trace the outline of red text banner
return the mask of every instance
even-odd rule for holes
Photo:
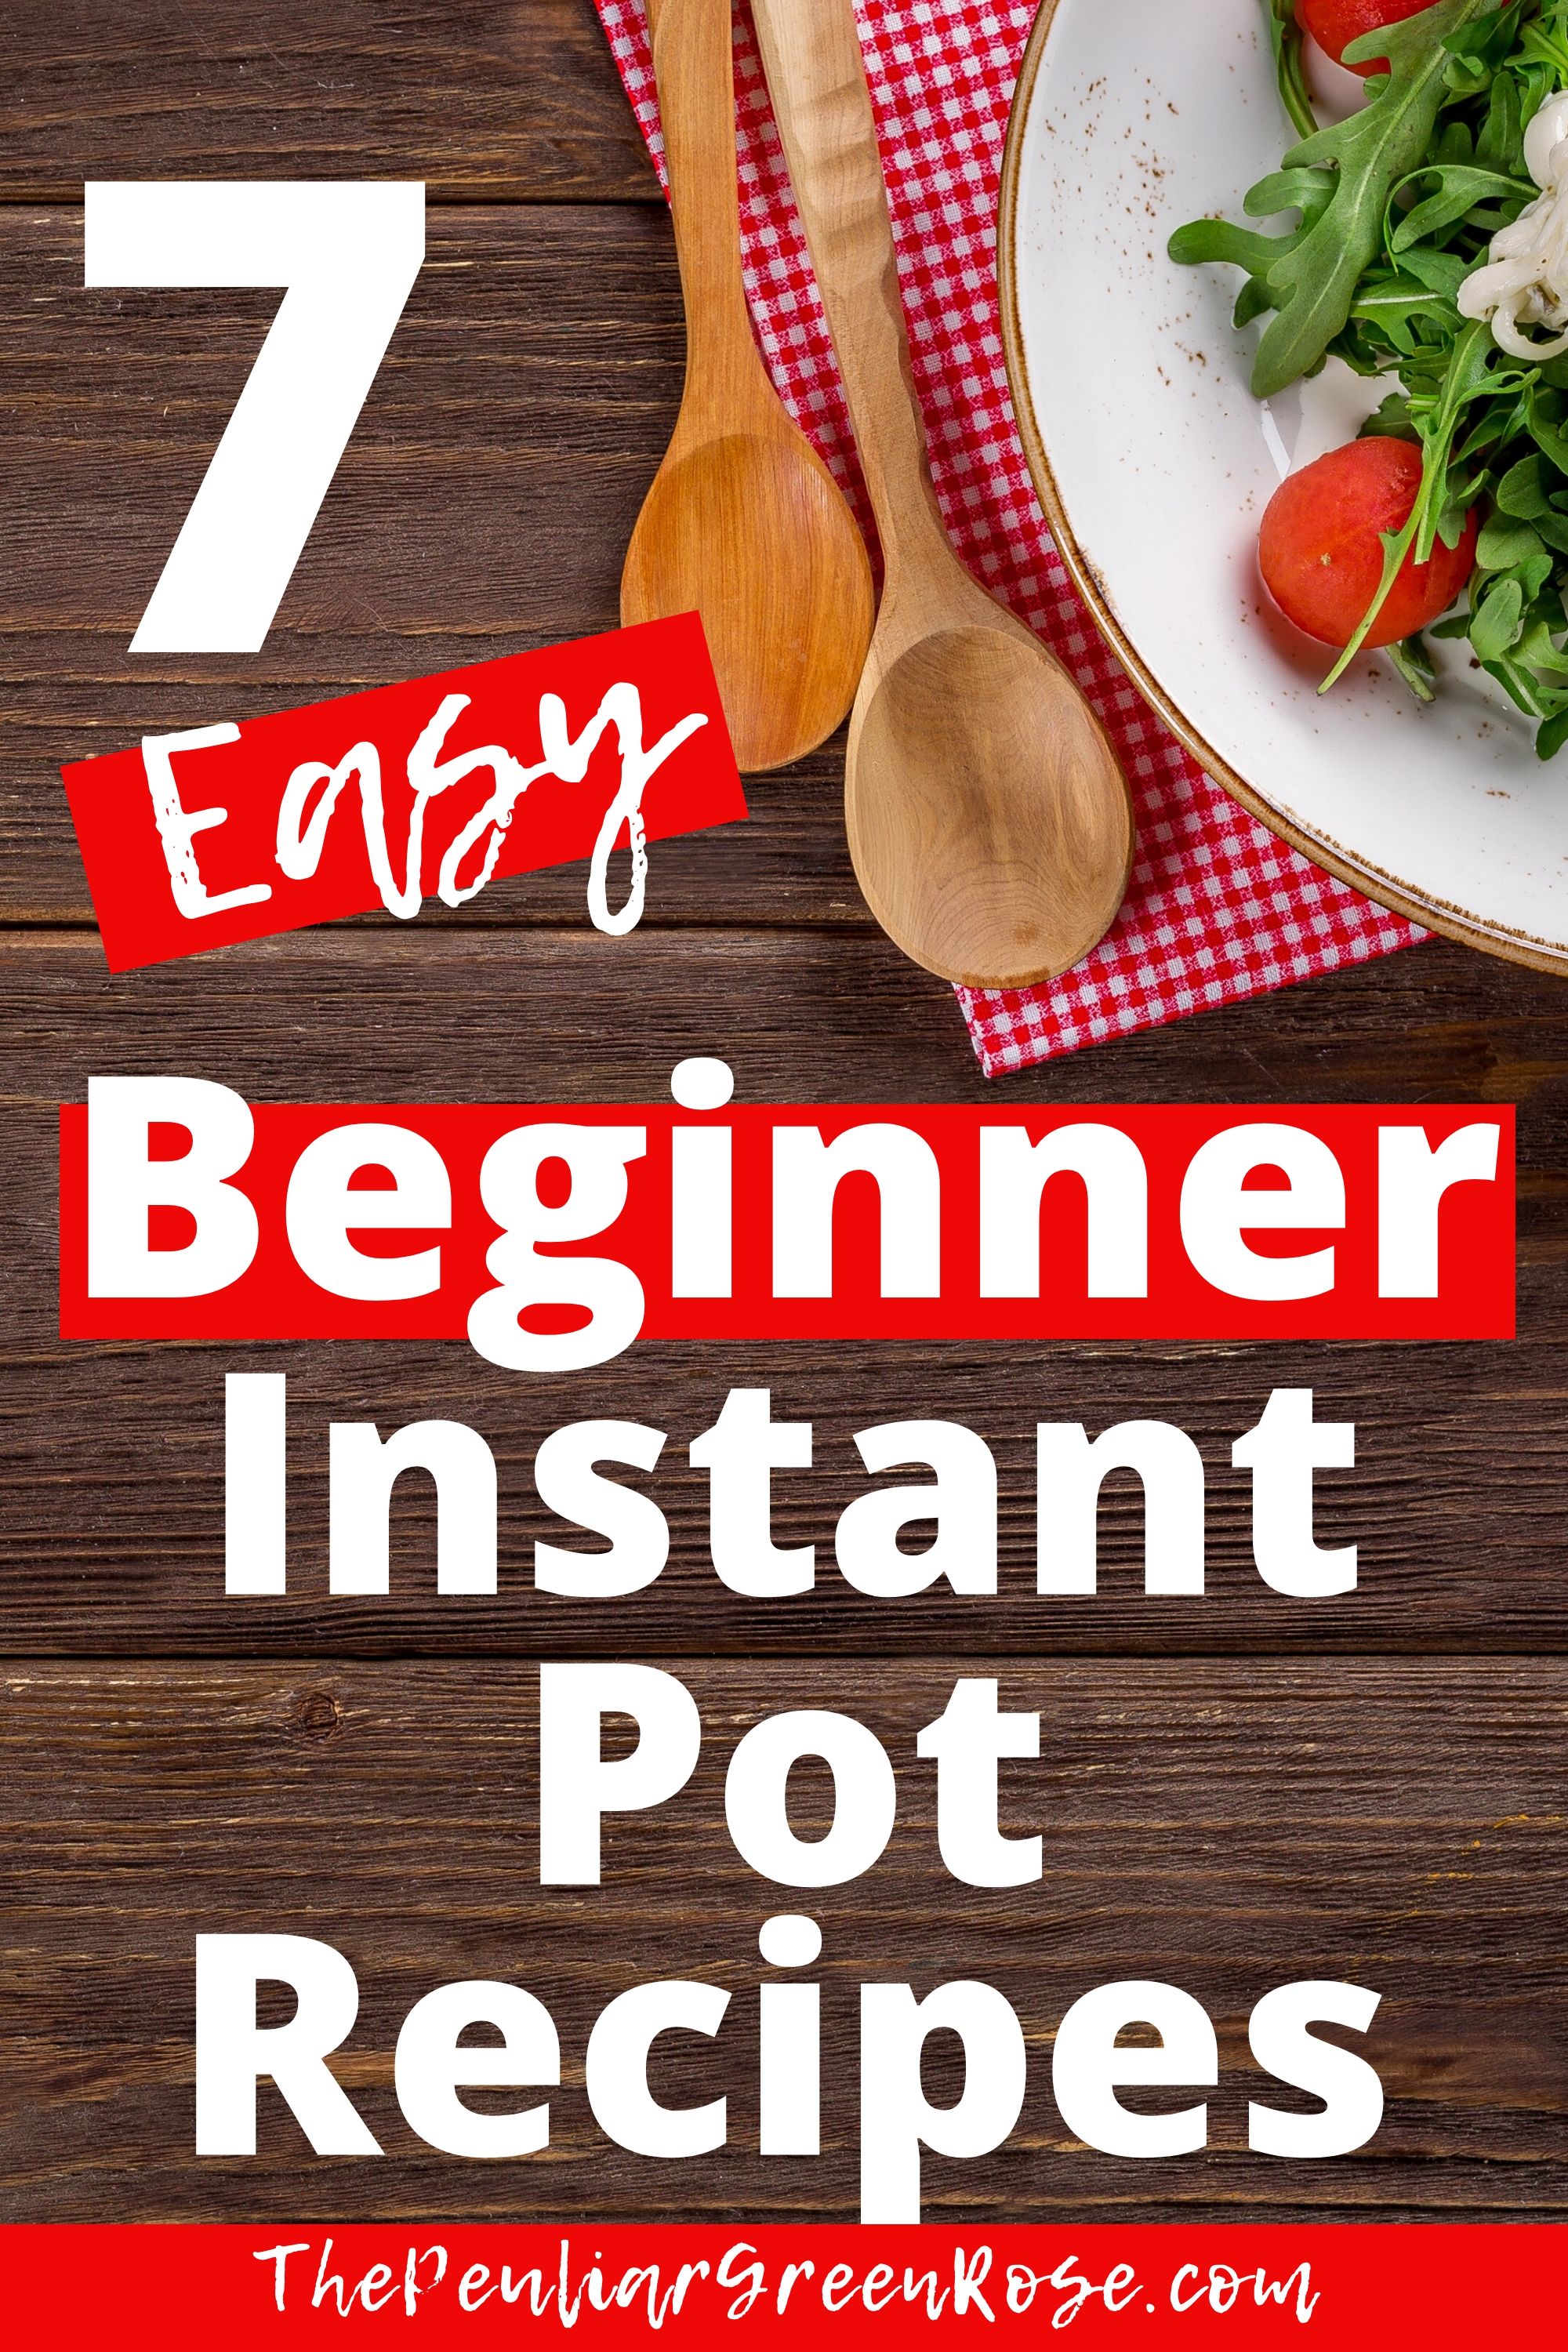
[[[458,2225],[439,2221],[367,2225],[18,2226],[0,2228],[7,2318],[17,2345],[156,2347],[156,2352],[243,2351],[297,2339],[451,2346],[571,2341],[578,2345],[888,2347],[960,2341],[1038,2345],[1048,2340],[1142,2347],[1325,2345],[1337,2352],[1447,2351],[1490,2343],[1541,2347],[1559,2340],[1568,2230],[1559,2225],[1095,2225],[880,2228]]]
[[[492,878],[589,857],[588,908],[598,929],[629,929],[641,911],[646,843],[742,819],[747,813],[700,620],[694,613],[264,717],[145,737],[139,747],[73,763],[61,770],[110,968],[118,971],[380,908],[407,919],[430,898],[462,906]],[[617,846],[633,854],[612,909],[607,860]]]
[[[1458,1107],[1138,1106],[1051,1111],[946,1106],[733,1107],[722,1063],[681,1064],[671,1083],[689,1106],[254,1105],[211,1080],[116,1077],[92,1080],[89,1104],[61,1110],[60,1329],[66,1339],[464,1339],[492,1361],[521,1369],[568,1370],[608,1360],[637,1339],[1506,1339],[1514,1328],[1513,1113]]]

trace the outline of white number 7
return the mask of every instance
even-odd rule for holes
[[[85,283],[95,288],[285,287],[287,291],[132,640],[132,652],[258,652],[262,645],[425,257],[423,183],[108,182],[85,185]]]

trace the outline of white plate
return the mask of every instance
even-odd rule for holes
[[[1544,765],[1535,758],[1530,726],[1457,646],[1437,648],[1448,670],[1436,704],[1422,708],[1381,658],[1364,658],[1328,698],[1315,691],[1331,656],[1289,628],[1265,598],[1256,574],[1256,529],[1281,469],[1350,436],[1378,396],[1348,373],[1262,407],[1247,387],[1258,328],[1236,331],[1229,320],[1240,278],[1233,269],[1177,268],[1164,251],[1174,227],[1208,212],[1240,219],[1244,191],[1277,164],[1292,137],[1279,101],[1258,0],[1044,0],[1016,95],[1002,193],[1001,281],[1009,368],[1026,448],[1063,556],[1106,635],[1152,700],[1208,772],[1275,831],[1380,903],[1498,955],[1568,971],[1568,753]]]

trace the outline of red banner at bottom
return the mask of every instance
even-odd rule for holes
[[[236,2352],[321,2333],[441,2347],[518,2338],[546,2344],[570,2332],[582,2346],[844,2346],[1037,2340],[1042,2331],[1076,2330],[1072,2340],[1142,2347],[1320,2343],[1343,2352],[1419,2344],[1425,2352],[1491,2342],[1530,2346],[1563,2341],[1567,2226],[1074,2226],[984,2228],[477,2226],[405,2223],[0,2227],[5,2338],[16,2346],[208,2347]]]

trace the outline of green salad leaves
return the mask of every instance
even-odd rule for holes
[[[1465,610],[1436,625],[1434,635],[1468,637],[1472,656],[1536,722],[1539,753],[1550,759],[1568,737],[1568,357],[1531,363],[1500,350],[1488,324],[1460,315],[1458,292],[1498,233],[1540,194],[1524,163],[1523,133],[1547,97],[1568,89],[1568,0],[1446,0],[1365,37],[1347,53],[1351,62],[1386,58],[1390,70],[1368,79],[1366,103],[1342,123],[1318,129],[1310,113],[1293,0],[1262,0],[1286,113],[1301,138],[1244,200],[1251,222],[1294,215],[1295,226],[1247,227],[1206,218],[1177,230],[1169,249],[1178,263],[1234,265],[1246,274],[1235,310],[1238,326],[1266,318],[1252,377],[1255,393],[1268,399],[1335,357],[1365,377],[1393,376],[1399,384],[1363,429],[1418,443],[1423,457],[1421,488],[1405,529],[1385,538],[1383,584],[1358,633],[1324,684],[1331,687],[1360,649],[1407,553],[1425,562],[1440,537],[1452,549],[1478,504],[1485,519]],[[1431,698],[1432,662],[1418,638],[1389,652],[1415,693]]]
[[[1169,250],[1178,263],[1234,262],[1250,273],[1242,300],[1244,317],[1276,311],[1260,344],[1251,383],[1258,397],[1271,397],[1315,366],[1347,323],[1360,280],[1381,248],[1390,195],[1428,156],[1440,106],[1447,92],[1447,39],[1476,19],[1497,13],[1495,0],[1437,0],[1436,5],[1352,46],[1389,58],[1392,69],[1363,108],[1340,125],[1318,131],[1286,153],[1279,170],[1249,190],[1244,208],[1253,219],[1296,208],[1301,225],[1287,235],[1248,234],[1222,222],[1201,221],[1177,231]],[[1287,104],[1300,84],[1299,47],[1290,71]]]

